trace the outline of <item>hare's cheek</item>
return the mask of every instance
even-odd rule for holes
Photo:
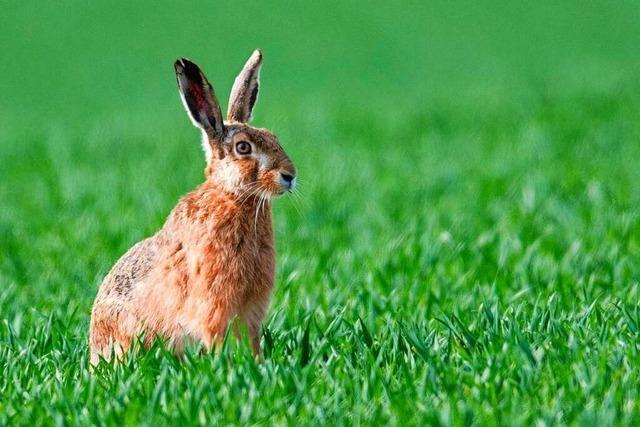
[[[246,159],[246,160],[239,162],[238,161],[240,173],[244,182],[256,182],[258,178],[259,170],[258,164],[255,160],[251,159]]]

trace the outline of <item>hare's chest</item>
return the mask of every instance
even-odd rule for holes
[[[194,275],[207,289],[216,290],[242,295],[245,291],[257,288],[271,287],[274,281],[275,269],[275,251],[272,239],[257,239],[252,236],[241,235],[236,237],[212,242],[202,246],[200,251],[193,256],[201,262],[196,262],[194,268]]]
[[[275,269],[275,254],[274,245],[272,240],[263,240],[251,241],[252,240],[239,243],[237,254],[232,255],[234,265],[237,265],[237,279],[240,286],[245,289],[252,289],[258,287],[271,287],[274,281]]]

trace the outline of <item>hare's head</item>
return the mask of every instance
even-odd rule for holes
[[[206,172],[207,178],[223,186],[226,190],[236,193],[252,193],[265,196],[277,196],[294,189],[296,182],[296,173],[295,168],[274,134],[267,130],[253,127],[248,124],[257,98],[259,87],[259,73],[262,61],[261,51],[255,50],[235,80],[231,93],[228,106],[227,121],[223,121],[220,107],[212,87],[199,67],[187,59],[179,59],[175,64],[176,74],[182,101],[194,125],[201,129],[207,164]]]

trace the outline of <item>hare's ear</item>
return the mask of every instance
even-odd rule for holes
[[[248,123],[251,119],[253,108],[257,99],[259,87],[259,74],[262,62],[262,55],[260,50],[256,49],[248,60],[240,73],[236,78],[232,88],[229,103],[227,117],[228,121],[234,121],[244,123]]]
[[[178,84],[183,103],[194,125],[202,129],[210,138],[221,140],[224,138],[225,130],[221,110],[213,89],[203,73],[197,65],[186,59],[183,58],[176,61],[174,65]]]

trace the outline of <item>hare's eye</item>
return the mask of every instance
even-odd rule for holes
[[[251,153],[252,148],[250,143],[246,141],[238,141],[235,146],[237,154],[246,155]]]

